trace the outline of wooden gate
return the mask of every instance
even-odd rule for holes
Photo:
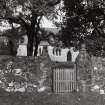
[[[61,66],[57,66],[53,68],[53,91],[56,93],[71,92],[75,90],[76,90],[76,72],[75,65],[70,66],[66,65],[68,66],[64,65],[66,66],[62,65]]]

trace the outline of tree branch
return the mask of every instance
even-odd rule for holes
[[[19,19],[27,30],[29,28],[29,24],[27,23],[26,23],[24,19],[20,17],[18,17]]]
[[[14,23],[19,24],[25,27],[27,31],[28,27],[29,29],[29,24],[25,22],[25,20],[23,18],[19,17],[14,17],[10,16],[12,17],[1,17],[1,19],[3,19],[7,20],[11,23]]]
[[[38,30],[40,27],[40,25],[39,25],[42,18],[42,16],[40,16],[40,18],[38,20],[37,25],[36,23]]]
[[[101,29],[96,26],[94,22],[92,22],[93,27],[94,27],[97,32],[101,37],[105,38],[105,34],[104,33]]]
[[[60,3],[62,1],[60,0],[56,0],[54,3],[54,0],[53,0],[47,4],[50,6],[54,6]]]

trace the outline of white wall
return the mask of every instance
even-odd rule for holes
[[[24,36],[21,36],[24,38],[24,42],[22,43],[21,44],[19,39],[19,45],[17,51],[17,56],[27,56],[27,50],[28,38],[25,34]]]
[[[53,51],[54,47],[52,46],[48,46],[48,51],[49,57],[50,57],[52,61],[65,62],[67,62],[67,55],[70,50],[72,57],[72,62],[76,62],[75,61],[79,53],[79,51],[74,52],[73,47],[69,48],[71,49],[67,48],[62,48],[61,51],[61,55],[59,55],[53,54]],[[43,50],[43,46],[39,46],[38,49],[38,56],[40,56],[40,54],[39,51],[40,53],[39,48],[41,50],[41,54]]]
[[[63,49],[62,47],[61,51],[61,55],[57,55],[59,56],[53,54],[53,48],[55,47],[49,46],[48,47],[48,53],[52,61],[65,62],[67,61],[67,55],[70,50],[72,57],[72,62],[76,62],[75,61],[79,53],[79,51],[74,52],[72,48],[68,49],[68,48]]]
[[[50,46],[48,46],[48,53],[52,61],[65,62],[67,61],[67,51],[68,53],[69,49],[61,49],[61,56],[57,56],[56,54],[53,54],[53,51],[54,47]]]

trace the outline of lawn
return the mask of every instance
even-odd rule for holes
[[[88,93],[85,95],[84,95],[77,93],[67,93],[57,94],[49,92],[43,91],[45,92],[37,93],[39,92],[35,93],[37,92],[27,93],[28,92],[22,93],[18,93],[20,92],[14,93],[9,93],[2,90],[0,90],[0,105],[105,105],[105,103],[104,96],[100,95],[96,93]]]

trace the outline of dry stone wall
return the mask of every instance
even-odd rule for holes
[[[92,81],[93,85],[96,84],[102,87],[104,87],[105,83],[105,58],[99,57],[94,57],[94,56],[90,59],[92,59],[92,74],[93,80]]]
[[[39,92],[46,90],[50,90],[51,88],[50,83],[52,83],[48,81],[52,80],[50,78],[50,68],[49,70],[50,59],[48,59],[45,57],[19,57],[5,56],[1,56],[0,59],[0,87],[6,90],[7,91],[11,91],[13,92],[18,91],[23,92],[25,91],[32,92],[30,91]]]

